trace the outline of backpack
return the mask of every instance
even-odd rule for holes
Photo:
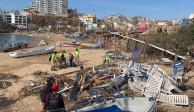
[[[52,92],[50,95],[49,107],[48,108],[49,110],[53,110],[63,108],[60,101],[59,96],[59,94],[54,95]]]
[[[40,96],[41,102],[45,103],[47,95],[48,95],[52,92],[51,89],[52,84],[48,84],[44,86],[40,93]]]
[[[46,88],[48,87],[44,86],[40,93],[40,96],[41,102],[45,103],[46,97]]]

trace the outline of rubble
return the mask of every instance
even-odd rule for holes
[[[12,83],[8,81],[0,81],[0,90],[3,89],[5,89],[12,85]]]
[[[44,85],[43,84],[39,82],[32,81],[28,83],[30,84],[28,85],[27,85],[20,90],[22,91],[19,91],[19,93],[21,96],[25,96],[34,94],[38,94],[40,92]]]
[[[46,78],[56,75],[55,74],[51,74],[46,71],[47,72],[41,71],[37,71],[32,74],[33,75],[41,77]]]
[[[17,80],[22,78],[18,76],[13,74],[7,73],[0,73],[0,80]]]
[[[13,101],[6,97],[4,97],[0,96],[0,109],[5,107],[6,106],[11,105],[9,104],[13,102]]]
[[[146,65],[136,63],[131,61],[128,65],[128,71],[126,71],[126,73],[131,74],[133,74],[133,76],[136,80],[140,80],[137,82],[132,80],[130,81],[129,79],[129,85],[131,88],[132,89],[136,88],[140,90],[146,97],[154,97],[158,99],[158,101],[169,104],[176,105],[189,105],[189,99],[187,95],[182,95],[182,91],[178,88],[176,81],[161,69],[156,65]],[[173,91],[177,91],[175,92],[179,94],[173,94]],[[142,83],[142,86],[138,86],[138,85]],[[136,83],[133,85],[134,81]],[[144,81],[145,80],[147,81]]]

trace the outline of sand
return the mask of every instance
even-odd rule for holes
[[[34,72],[39,71],[44,71],[50,73],[54,73],[57,75],[63,75],[69,77],[74,77],[75,73],[71,74],[67,74],[67,73],[72,72],[79,70],[79,67],[75,67],[63,69],[56,71],[50,71],[51,66],[48,60],[49,58],[49,54],[20,58],[13,58],[8,55],[8,53],[0,53],[0,72],[7,73],[11,73],[17,75],[21,77],[22,78],[17,81],[12,81],[13,85],[4,90],[0,90],[0,97],[7,97],[13,100],[15,100],[15,102],[13,102],[9,105],[0,109],[1,112],[40,112],[42,109],[42,107],[38,94],[28,95],[24,97],[23,97],[18,93],[22,90],[21,89],[28,85],[32,81],[43,81],[40,77],[32,75]],[[91,67],[96,66],[102,64],[104,55],[105,55],[106,50],[104,49],[82,49],[80,48],[81,55],[80,59],[81,63],[82,64],[86,67]],[[36,35],[35,39],[36,38],[40,38],[46,40],[50,45],[54,45],[56,42],[61,40],[70,41],[69,39],[65,39],[60,35],[49,35],[43,34],[41,35]],[[57,51],[59,52],[65,49],[67,53],[76,51],[75,50],[75,48],[71,47],[62,47],[64,48],[57,47]],[[169,74],[173,73],[172,72],[172,68],[171,66],[167,66],[160,64],[159,66],[165,71]],[[173,107],[166,105],[161,105],[160,108],[167,108],[168,112],[172,111],[174,107],[178,112],[178,111],[183,108],[179,108],[172,106]],[[194,78],[193,78],[187,83],[191,84],[194,84]],[[39,46],[29,49],[36,49],[41,47]],[[82,43],[87,46],[91,44],[86,43]],[[182,111],[186,111],[189,109],[187,108]],[[44,83],[47,80],[43,80]],[[194,75],[193,71],[191,74]]]
[[[32,81],[40,81],[40,78],[37,77],[33,75],[32,74],[37,71],[46,71],[49,73],[54,73],[58,75],[64,74],[65,75],[66,73],[73,72],[79,70],[79,67],[75,67],[63,69],[54,72],[50,70],[51,66],[49,60],[48,61],[50,54],[34,56],[29,57],[17,58],[13,58],[8,55],[8,53],[0,53],[0,72],[3,73],[10,73],[23,77],[17,81],[13,81],[11,86],[6,89],[0,90],[0,97],[8,97],[8,98],[13,100],[17,100],[14,104],[14,102],[1,110],[0,111],[5,112],[36,112],[41,110],[42,106],[38,95],[27,96],[20,98],[21,96],[19,93],[23,87],[27,86]],[[89,49],[82,49],[80,48],[81,55],[80,59],[80,63],[84,65],[86,67],[91,67],[96,66],[103,63],[103,57],[105,54],[105,50],[101,49],[97,49],[97,50],[93,49],[87,50]],[[50,43],[49,44],[49,45],[53,45],[58,41],[64,40],[66,41],[70,41],[70,39],[63,38],[61,35],[48,35],[44,34],[42,35],[37,36],[34,38],[40,38],[45,40]],[[69,53],[72,52],[72,54],[75,50],[75,48],[73,47],[58,47],[56,48],[57,52],[61,52],[62,50],[66,50],[68,54]],[[31,50],[35,49],[40,48],[42,47],[38,46],[36,47],[30,48],[27,50]],[[74,77],[74,74],[70,74],[69,78],[70,76]],[[84,45],[88,45],[87,43]]]

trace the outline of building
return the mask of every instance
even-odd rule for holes
[[[0,15],[4,14],[3,13],[3,10],[1,8],[0,10]]]
[[[157,21],[157,25],[160,26],[166,26],[172,22],[168,21]]]
[[[180,20],[176,19],[172,21],[172,24],[175,26],[179,26],[180,24]]]
[[[137,25],[141,22],[143,22],[147,21],[147,18],[142,16],[134,16],[136,17],[131,17],[131,22],[135,24],[133,25]]]
[[[194,13],[192,14],[190,14],[189,19],[193,19],[194,17]]]
[[[96,16],[91,15],[87,14],[83,14],[83,15],[79,17],[80,21],[84,23],[86,27],[86,30],[91,30],[97,25],[93,23],[97,22],[96,21]]]
[[[180,22],[181,27],[185,27],[189,25],[189,19],[185,18],[183,19],[181,19]]]
[[[24,12],[18,12],[16,13],[3,13],[2,15],[4,23],[5,22],[9,24],[15,25],[18,29],[28,29],[29,19],[30,15],[28,13]]]
[[[67,17],[68,15],[68,0],[36,0],[32,2],[29,6],[24,9],[24,11],[29,12],[33,12],[41,14],[51,14],[63,16]]]
[[[145,32],[149,27],[149,23],[147,22],[140,22],[138,25],[138,26],[140,30],[140,31]]]

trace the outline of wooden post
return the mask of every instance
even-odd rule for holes
[[[145,61],[145,57],[147,45],[146,44],[144,49],[143,47],[143,61]]]

